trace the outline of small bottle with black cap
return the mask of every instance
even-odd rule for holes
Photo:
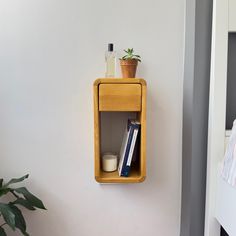
[[[105,56],[106,66],[106,70],[105,77],[109,78],[113,78],[115,77],[116,65],[116,52],[114,51],[114,47],[113,43],[109,43],[108,46],[108,51],[106,51]]]

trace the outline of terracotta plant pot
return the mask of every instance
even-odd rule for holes
[[[139,62],[135,59],[128,59],[126,60],[120,59],[120,62],[122,74],[123,78],[135,78],[136,71],[138,63]]]

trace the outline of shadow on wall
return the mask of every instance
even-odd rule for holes
[[[161,190],[158,192],[163,194],[163,190],[169,185],[168,181],[170,180],[170,173],[172,168],[176,168],[175,163],[181,162],[179,153],[175,153],[172,157],[174,158],[166,158],[166,152],[171,149],[171,145],[172,141],[175,137],[171,132],[171,124],[168,124],[166,116],[170,116],[174,117],[167,105],[168,102],[159,101],[159,103],[156,98],[155,100],[156,94],[152,94],[153,92],[157,93],[158,92],[155,86],[149,84],[149,81],[147,81],[147,124],[147,167],[146,179],[143,183],[135,184],[121,184],[122,188],[116,188],[116,186],[120,184],[110,185],[111,184],[101,185],[100,186],[103,190],[108,192],[112,191],[125,191],[127,198],[139,198],[136,191],[142,189],[142,191],[150,193],[146,195],[146,199],[144,199],[144,195],[140,196],[140,201],[150,201],[150,197],[154,194],[158,194],[157,189]],[[151,90],[151,85],[155,89]],[[131,196],[127,196],[128,193]],[[171,150],[169,153],[171,154]]]

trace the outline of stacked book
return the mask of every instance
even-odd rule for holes
[[[128,177],[130,172],[131,167],[131,163],[134,161],[135,157],[135,153],[137,152],[138,146],[138,135],[140,128],[140,122],[137,122],[139,121],[129,119],[128,122],[127,126],[125,130],[123,139],[120,151],[120,159],[118,169],[119,176],[121,176]]]

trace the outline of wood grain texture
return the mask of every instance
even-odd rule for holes
[[[100,84],[99,87],[99,111],[141,111],[141,85],[139,84]]]
[[[145,179],[146,175],[146,85],[143,85],[142,88],[142,110],[140,114],[141,132],[141,141],[140,158],[140,166],[142,175]]]
[[[118,171],[112,172],[107,172],[101,171],[100,175],[96,177],[96,180],[101,183],[139,183],[144,181],[145,177],[142,175],[141,175],[139,171],[135,170],[133,172],[132,170],[129,176],[130,177],[120,177],[118,173]]]
[[[95,178],[97,182],[102,183],[139,183],[144,181],[146,177],[146,81],[142,79],[135,79],[97,79],[94,83],[94,88],[93,86],[94,94],[94,160]],[[109,173],[102,171],[101,164],[101,128],[100,113],[103,111],[137,111],[138,118],[141,124],[140,145],[140,156],[138,168],[132,168],[129,177],[120,177],[117,171]]]
[[[100,175],[100,139],[100,115],[98,109],[98,90],[97,86],[94,86],[94,158],[94,163],[95,177]]]

